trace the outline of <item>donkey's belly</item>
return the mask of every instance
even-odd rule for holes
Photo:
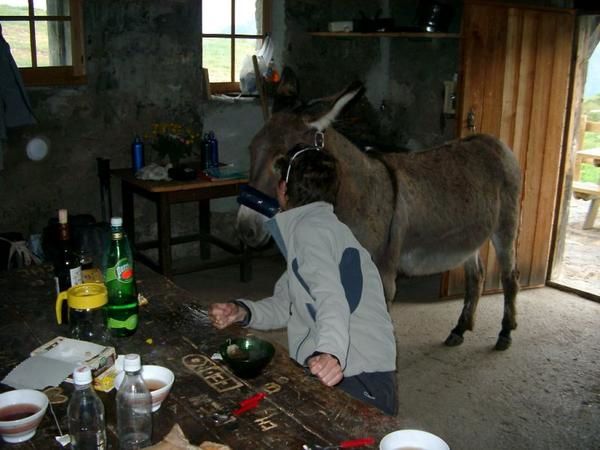
[[[405,252],[401,255],[399,268],[398,271],[403,274],[410,276],[416,276],[434,274],[446,271],[462,265],[475,251],[463,252],[429,252],[416,249],[416,250]]]
[[[433,274],[449,270],[462,265],[471,255],[475,254],[492,232],[488,227],[470,227],[465,229],[458,230],[454,233],[425,237],[419,239],[414,236],[407,236],[401,252],[398,271],[411,276]]]

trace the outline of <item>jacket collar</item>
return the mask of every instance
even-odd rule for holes
[[[284,257],[287,259],[287,244],[294,231],[297,224],[304,218],[308,216],[319,215],[325,213],[333,213],[333,205],[323,201],[318,201],[277,213],[274,217],[268,220],[265,224],[270,233],[274,239]]]

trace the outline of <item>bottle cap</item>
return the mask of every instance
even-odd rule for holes
[[[81,385],[90,384],[92,381],[92,376],[90,367],[83,365],[85,366],[80,366],[75,369],[73,373],[73,380],[76,385]]]
[[[127,354],[125,357],[123,365],[124,371],[128,372],[132,372],[139,371],[141,367],[141,359],[139,355],[137,354]]]
[[[58,219],[60,224],[67,224],[68,220],[68,213],[67,209],[59,209],[58,212]]]
[[[112,217],[111,220],[111,226],[114,227],[121,227],[123,223],[122,217]]]

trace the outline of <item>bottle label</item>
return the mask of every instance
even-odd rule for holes
[[[108,328],[113,329],[119,329],[136,330],[138,323],[138,316],[139,315],[135,314],[130,316],[125,320],[120,320],[113,317],[109,317],[107,323]]]
[[[129,263],[128,258],[119,259],[114,267],[109,267],[106,272],[105,283],[108,283],[116,280],[121,283],[125,283],[130,284],[133,280],[133,269]]]
[[[106,434],[101,430],[100,430],[96,432],[96,450],[104,450],[106,449],[105,442],[104,434]]]
[[[81,266],[77,267],[69,270],[69,274],[71,282],[71,286],[82,284],[83,280],[82,271]]]

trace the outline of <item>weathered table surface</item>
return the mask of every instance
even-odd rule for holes
[[[220,362],[213,361],[210,357],[227,337],[250,332],[238,328],[220,331],[211,326],[198,301],[189,293],[177,287],[166,278],[139,264],[137,268],[138,290],[148,298],[149,304],[141,308],[139,329],[133,337],[116,339],[111,343],[119,354],[134,352],[141,354],[143,363],[167,366],[175,373],[175,382],[171,392],[159,411],[153,414],[153,442],[161,441],[175,423],[179,424],[191,443],[197,445],[206,440],[225,443],[234,449],[301,449],[303,444],[335,444],[344,440],[372,436],[377,442],[387,433],[399,427],[398,419],[385,416],[376,409],[355,400],[339,390],[325,387],[289,358],[285,349],[277,345],[275,357],[261,375],[251,380],[238,379]],[[15,271],[0,273],[0,379],[28,356],[31,350],[59,335],[68,336],[66,327],[57,325],[54,318],[54,294],[50,266],[36,266]],[[269,393],[257,408],[245,413],[232,422],[216,426],[210,417],[214,411],[235,409],[240,401],[258,392]],[[9,448],[61,448],[54,438],[59,433],[49,410],[34,438],[26,443],[13,445]],[[100,394],[106,409],[109,448],[117,448],[115,417],[115,390]],[[67,398],[53,407],[63,431],[67,429],[66,412]],[[61,383],[65,396],[70,396],[72,384]],[[0,391],[10,390],[7,386],[0,384]]]

